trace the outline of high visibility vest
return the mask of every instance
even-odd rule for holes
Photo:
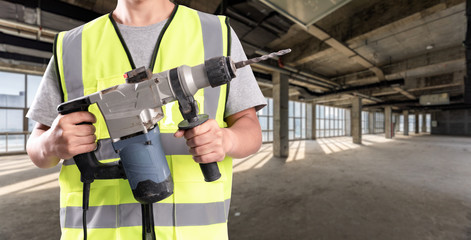
[[[174,183],[174,194],[166,199],[154,204],[154,212],[155,230],[157,239],[227,239],[227,221],[231,194],[232,176],[232,159],[228,157],[218,163],[222,176],[219,180],[209,183],[205,182],[199,166],[189,154],[185,139],[172,137],[182,119],[177,103],[171,103],[163,107],[165,118],[159,122],[162,142]],[[110,13],[75,29],[57,34],[54,46],[54,55],[63,95],[65,102],[124,82],[123,73],[140,66],[135,66],[128,50]],[[204,13],[181,6],[176,5],[172,14],[159,36],[150,67],[154,73],[174,68],[183,64],[193,66],[203,63],[206,58],[230,54],[230,30],[227,18]],[[91,184],[90,201],[87,219],[88,239],[140,239],[142,235],[141,205],[134,199],[128,181],[116,178],[115,180],[96,180]],[[82,185],[78,169],[72,160],[64,160],[59,177],[60,187],[60,219],[63,239],[83,239],[82,228]],[[205,113],[217,121],[220,127],[225,127],[224,116],[226,97],[226,85],[214,89],[210,88],[199,90],[195,96],[199,106],[200,113]],[[89,110],[97,117],[96,134],[100,147],[95,153],[101,162],[112,162],[120,159],[112,148],[105,122],[96,105],[90,105]]]

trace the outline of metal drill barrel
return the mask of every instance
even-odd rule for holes
[[[285,49],[277,52],[273,52],[269,54],[258,57],[235,63],[235,67],[238,69],[250,64],[258,62],[265,60],[269,58],[274,58],[278,56],[281,56],[290,52],[291,52],[291,49]]]

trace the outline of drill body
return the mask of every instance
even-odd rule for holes
[[[229,57],[218,57],[207,60],[203,64],[191,67],[185,65],[162,72],[153,74],[143,67],[135,69],[125,74],[126,82],[62,104],[57,108],[62,115],[77,111],[86,111],[91,104],[97,104],[103,116],[107,126],[114,150],[120,155],[121,161],[118,165],[103,164],[97,161],[93,152],[77,155],[74,159],[82,175],[82,182],[91,182],[95,179],[128,178],[135,199],[144,204],[148,204],[159,201],[171,195],[173,191],[173,186],[168,165],[160,141],[158,122],[163,118],[162,105],[178,100],[180,110],[185,120],[180,124],[182,129],[189,129],[198,125],[207,120],[207,115],[197,115],[198,108],[193,96],[198,90],[210,86],[215,87],[229,82],[235,75],[236,68]],[[205,180],[210,181],[217,180],[220,176],[216,163],[201,165]]]
[[[153,74],[150,70],[143,67],[125,73],[126,82],[61,104],[58,108],[60,114],[66,114],[79,111],[87,111],[90,104],[97,104],[105,120],[114,150],[119,154],[121,160],[117,163],[100,163],[93,152],[81,154],[74,156],[74,160],[81,173],[81,180],[84,184],[83,199],[83,211],[84,240],[86,237],[86,212],[88,208],[88,204],[90,185],[95,179],[112,179],[127,178],[135,199],[142,204],[143,224],[143,239],[155,239],[152,204],[164,199],[173,193],[173,184],[170,172],[160,140],[160,133],[158,123],[163,117],[162,106],[171,102],[178,101],[180,111],[184,120],[178,125],[180,129],[187,130],[195,127],[208,120],[208,116],[204,114],[198,115],[198,106],[193,96],[198,90],[208,87],[216,87],[230,82],[235,76],[236,70],[246,65],[287,53],[291,50],[284,50],[279,52],[240,62],[234,63],[231,58],[222,56],[209,59],[202,64],[192,67],[184,65],[162,72]],[[200,165],[205,181],[210,182],[217,180],[221,175],[216,162]]]

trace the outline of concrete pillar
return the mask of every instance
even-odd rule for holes
[[[306,116],[307,120],[306,125],[307,131],[306,135],[307,139],[310,139],[315,140],[317,136],[316,135],[316,104],[314,103],[310,103],[306,104]]]
[[[384,110],[385,128],[385,136],[387,139],[391,139],[393,136],[392,116],[392,107],[390,106],[386,106]]]
[[[415,127],[415,133],[418,134],[419,132],[419,114],[417,111],[415,114],[415,125],[414,123]]]
[[[361,115],[362,105],[361,98],[356,96],[352,99],[351,120],[351,128],[353,143],[360,144],[362,143],[361,118],[362,113]]]
[[[426,112],[423,112],[422,115],[422,127],[421,132],[424,132],[424,134],[427,130],[426,113]]]
[[[275,157],[288,157],[289,151],[288,121],[289,85],[288,79],[288,75],[282,74],[277,72],[272,75],[273,86],[274,118],[274,126],[273,153]]]
[[[374,134],[374,129],[375,119],[374,112],[369,112],[368,115],[368,128],[369,128],[368,130],[369,134]]]
[[[404,126],[404,130],[403,134],[406,136],[410,135],[409,134],[409,114],[408,110],[404,110],[403,113],[404,123],[403,121]]]

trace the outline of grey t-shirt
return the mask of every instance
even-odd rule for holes
[[[62,102],[61,91],[55,69],[55,61],[52,57],[43,76],[43,77],[35,98],[26,116],[31,119],[45,125],[50,126],[57,115],[57,106]],[[260,90],[250,67],[248,66],[237,70],[237,77],[231,81],[228,97],[226,105],[225,117],[227,117],[244,110],[254,107],[258,111],[266,105],[266,101]],[[136,67],[144,66],[149,67],[155,45],[159,35],[167,20],[152,25],[141,27],[129,26],[118,24],[118,27],[130,52]],[[247,59],[240,42],[234,31],[231,28],[231,56],[234,61],[239,61]]]

